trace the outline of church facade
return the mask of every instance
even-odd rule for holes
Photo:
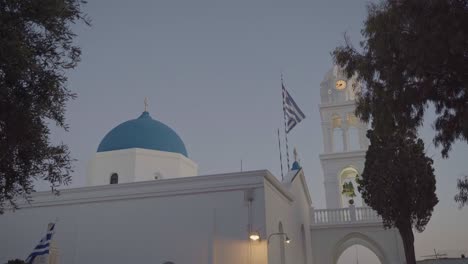
[[[230,264],[249,263],[280,264],[293,263],[336,264],[339,257],[348,247],[358,244],[367,247],[376,254],[382,264],[404,264],[404,252],[398,232],[392,229],[384,230],[380,218],[357,197],[351,205],[348,197],[343,195],[343,186],[351,186],[362,169],[367,142],[364,136],[366,127],[353,116],[355,81],[345,79],[338,68],[334,67],[326,76],[321,85],[321,112],[325,151],[320,157],[324,174],[327,209],[313,208],[304,172],[297,160],[282,182],[266,170],[209,175],[198,175],[198,166],[190,158],[183,142],[176,132],[161,122],[152,118],[146,110],[138,117],[120,124],[105,135],[89,165],[86,187],[62,190],[59,197],[46,192],[35,193],[32,204],[23,204],[20,210],[6,213],[0,217],[0,263],[17,258],[25,258],[44,233],[49,222],[56,222],[50,263],[82,264],[117,263],[197,263]]]

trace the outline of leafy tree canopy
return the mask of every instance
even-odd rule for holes
[[[377,4],[370,4],[362,32],[364,39],[361,43],[361,50],[356,50],[347,39],[346,45],[336,48],[333,53],[335,62],[343,68],[349,77],[354,76],[362,83],[358,96],[356,114],[363,120],[372,124],[368,136],[371,143],[366,155],[365,169],[361,176],[359,189],[365,202],[381,215],[387,227],[397,227],[403,239],[408,264],[415,264],[413,227],[422,232],[431,217],[434,206],[439,202],[435,193],[435,178],[432,166],[433,161],[425,156],[423,140],[417,138],[417,130],[423,123],[424,114],[430,104],[434,104],[436,117],[434,124],[436,135],[434,139],[435,146],[442,146],[442,156],[446,158],[455,140],[468,140],[468,50],[468,0],[383,0]]]
[[[431,216],[434,206],[439,202],[435,193],[436,187],[436,180],[432,166],[433,162],[431,158],[427,157],[424,152],[424,145],[423,141],[410,133],[405,134],[401,133],[393,136],[381,137],[369,129],[368,134],[370,145],[366,155],[365,168],[359,180],[359,190],[365,203],[373,208],[383,217],[384,223],[388,227],[397,227],[407,221],[419,231],[423,231]]]
[[[455,197],[455,201],[459,203],[460,205],[460,207],[462,207],[468,204],[468,176],[466,176],[463,178],[458,180],[457,187],[459,191],[459,192]]]
[[[365,167],[359,181],[359,190],[365,203],[374,209],[382,218],[385,226],[398,228],[404,243],[407,263],[415,263],[414,248],[414,238],[412,228],[422,232],[430,219],[435,205],[439,202],[435,193],[436,187],[436,181],[432,165],[434,161],[425,155],[423,141],[410,132],[395,129],[392,135],[381,136],[372,130],[367,131],[370,141],[370,145],[366,154]]]
[[[453,143],[456,139],[468,141],[468,0],[385,0],[378,4],[370,4],[362,33],[365,41],[361,42],[362,52],[358,51],[349,44],[337,48],[333,53],[336,63],[344,67],[349,76],[356,75],[364,85],[358,100],[357,113],[365,122],[377,117],[382,110],[393,114],[396,123],[409,129],[414,129],[422,125],[424,113],[430,103],[434,103],[436,116],[434,127],[436,131],[434,142],[436,146],[442,146],[442,156],[447,157]],[[386,128],[376,127],[375,134]]]
[[[58,186],[71,182],[70,174],[72,170],[71,159],[67,146],[63,144],[51,144],[49,137],[50,132],[48,127],[50,123],[66,129],[65,116],[65,104],[75,96],[67,87],[66,71],[75,67],[79,60],[81,51],[72,41],[75,36],[70,26],[80,21],[88,24],[89,20],[83,14],[81,8],[85,1],[77,0],[0,0],[0,193],[0,214],[7,207],[16,207],[15,200],[19,197],[28,198],[34,190],[34,180],[47,180],[55,192]]]

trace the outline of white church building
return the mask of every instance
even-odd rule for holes
[[[306,175],[297,160],[281,182],[267,170],[228,173],[213,175],[198,175],[198,165],[191,160],[182,140],[173,129],[154,119],[145,111],[137,118],[118,125],[105,135],[89,165],[86,187],[61,190],[60,197],[47,192],[33,194],[33,202],[22,204],[18,210],[0,215],[0,263],[6,263],[9,259],[26,258],[45,232],[48,222],[56,222],[50,263],[73,264],[126,264],[130,263],[181,264],[195,263],[208,264],[336,264],[339,257],[350,246],[361,245],[371,250],[383,264],[398,264],[405,263],[403,246],[398,231],[394,229],[385,230],[379,217],[368,207],[349,205],[347,198],[342,195],[343,183],[354,182],[359,172],[363,170],[365,153],[368,143],[365,137],[366,127],[354,115],[354,79],[347,80],[336,66],[326,74],[321,86],[321,103],[319,107],[323,131],[324,152],[319,156],[323,170],[327,209],[314,208],[305,179]]]

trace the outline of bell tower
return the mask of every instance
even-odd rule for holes
[[[320,85],[321,101],[319,106],[323,138],[323,143],[324,151],[320,155],[320,159],[323,171],[327,208],[336,208],[347,207],[351,199],[356,203],[356,206],[362,206],[362,202],[359,194],[357,190],[356,178],[362,171],[364,167],[365,154],[368,146],[368,141],[366,137],[367,125],[361,122],[355,115],[355,94],[359,91],[360,86],[355,77],[348,79],[342,69],[335,65],[332,69],[328,71]],[[350,181],[353,185],[356,198],[343,194],[343,184],[349,184]]]

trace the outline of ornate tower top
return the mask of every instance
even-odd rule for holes
[[[356,150],[364,150],[368,147],[365,135],[366,131],[366,125],[361,122],[354,114],[355,108],[355,93],[360,90],[360,85],[354,77],[348,79],[342,69],[335,65],[334,67],[327,72],[321,84],[321,98],[320,111],[322,123],[324,150],[325,153],[329,153],[346,152]]]
[[[360,90],[360,86],[355,77],[348,78],[344,71],[339,67],[335,65],[334,67],[327,72],[323,80],[320,85],[321,87],[321,104],[333,104],[348,103],[355,100],[355,94]]]

